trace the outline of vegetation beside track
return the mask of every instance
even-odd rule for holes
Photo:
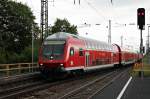
[[[141,76],[141,73],[143,73],[143,76],[146,77],[150,77],[150,53],[149,53],[145,55],[143,59],[143,64],[141,63],[137,63],[134,65],[132,75],[135,76]]]

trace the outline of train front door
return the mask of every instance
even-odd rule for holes
[[[85,66],[88,67],[89,65],[89,52],[85,52]]]

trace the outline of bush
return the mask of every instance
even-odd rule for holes
[[[6,63],[5,55],[6,54],[2,53],[0,55],[0,64]]]
[[[31,45],[27,47],[19,54],[18,54],[15,52],[8,52],[0,50],[0,64],[3,64],[10,63],[8,64],[13,63],[20,63],[27,62],[31,63],[32,61],[32,46]],[[38,61],[38,57],[39,45],[39,41],[35,41],[34,48],[34,62],[37,62]]]

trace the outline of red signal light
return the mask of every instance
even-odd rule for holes
[[[139,29],[143,30],[145,25],[145,9],[143,8],[138,8],[137,11],[137,22]]]
[[[142,13],[138,13],[139,17],[141,14],[143,16],[144,15],[143,11]]]
[[[144,13],[141,13],[141,15],[144,15]]]
[[[140,16],[140,13],[137,14]]]

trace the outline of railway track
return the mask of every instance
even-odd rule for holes
[[[126,72],[127,71],[122,71],[121,74],[119,70],[119,72],[117,71],[113,71],[109,73],[100,77],[96,78],[95,80],[91,81],[83,86],[80,87],[73,90],[72,91],[67,93],[61,97],[57,98],[60,99],[89,99],[98,92],[102,90],[102,89],[106,87],[110,84],[116,79]]]
[[[75,80],[74,78],[72,79],[66,79],[58,81],[59,80],[51,81],[43,79],[43,77],[38,73],[36,74],[28,75],[18,76],[20,77],[16,76],[12,77],[8,79],[7,77],[4,81],[0,82],[0,99],[13,99],[11,98],[17,99],[15,98],[20,99],[21,96],[25,94],[30,94],[28,93],[35,92],[40,90],[47,89],[49,87],[56,86],[60,84],[61,83],[67,83],[67,82]]]
[[[41,84],[45,81],[41,79],[43,78],[41,77],[39,72],[35,72],[37,73],[26,74],[24,75],[14,76],[7,78],[1,78],[0,81],[1,79],[0,84],[0,99],[6,99],[15,97],[17,94],[18,93],[22,92],[20,90],[28,88],[34,86]]]
[[[86,99],[91,96],[91,93],[93,94],[101,89],[103,89],[105,86],[110,84],[116,75],[118,75],[117,77],[123,73],[120,74],[121,69],[107,69],[107,70],[90,73],[79,77],[74,77],[61,80],[52,81],[48,81],[42,78],[39,74],[25,77],[19,80],[18,77],[14,78],[10,80],[10,79],[6,81],[0,83],[0,99],[13,99],[11,98],[18,99],[46,99],[44,98],[53,99],[74,99],[72,98],[81,99]],[[21,78],[20,76],[19,78]],[[90,96],[88,96],[89,94]],[[98,87],[100,88],[97,88]]]
[[[72,79],[73,78],[69,79],[71,78],[67,79],[69,78],[63,80],[57,81],[59,80],[52,81],[46,80],[40,77],[36,77],[34,78],[30,77],[28,78],[24,78],[21,80],[16,80],[18,81],[11,80],[13,81],[8,83],[8,81],[6,85],[6,83],[2,83],[0,86],[0,99],[12,99],[12,98],[16,99],[20,99],[20,97],[26,94],[28,94],[32,92],[35,92],[40,90],[47,89],[49,87],[51,87],[56,86],[60,84],[70,82],[68,81],[72,81],[76,80],[74,78]]]
[[[31,73],[19,75],[7,77],[1,77],[0,80],[0,86],[2,86],[3,84],[3,86],[7,85],[18,82],[24,81],[30,79],[37,78],[41,75],[40,74],[39,72],[33,72],[35,73]]]
[[[78,78],[74,78],[70,80],[67,80],[59,82],[56,84],[48,87],[44,90],[38,91],[31,93],[23,97],[20,98],[23,99],[75,99],[87,99],[93,95],[97,92],[101,90],[110,84],[118,77],[122,75],[125,71],[121,69],[113,69],[111,70],[105,70],[105,72],[91,73],[84,76],[82,76]]]

